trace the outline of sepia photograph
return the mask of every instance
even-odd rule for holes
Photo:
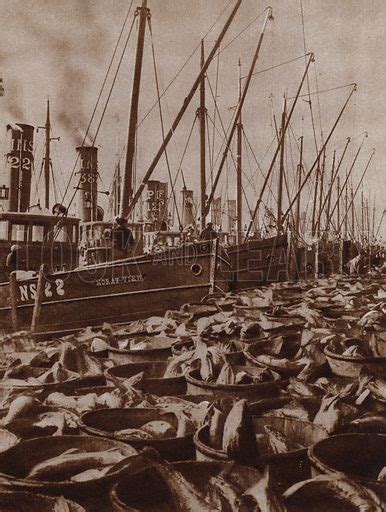
[[[386,5],[385,0],[243,0],[0,0],[0,512],[381,512],[386,510]]]

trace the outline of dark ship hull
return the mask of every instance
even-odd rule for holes
[[[328,241],[322,241],[319,246],[319,252],[317,257],[314,246],[307,247],[303,246],[298,248],[296,252],[297,258],[297,274],[299,279],[314,279],[317,275],[320,277],[326,276],[327,277],[336,274],[346,273],[348,270],[347,265],[350,260],[358,254],[358,249],[353,241],[349,240],[340,241],[338,240],[330,240]],[[316,274],[316,266],[318,267]]]
[[[288,268],[289,264],[288,253],[288,242],[287,235],[281,235],[273,237],[259,240],[250,240],[245,243],[229,247],[228,253],[233,273],[233,283],[238,288],[249,288],[263,285],[269,283],[280,282],[288,280],[289,276]]]
[[[226,257],[216,243],[201,242],[194,244],[187,244],[178,248],[113,262],[81,268],[66,272],[59,272],[45,276],[44,293],[37,331],[47,333],[68,332],[81,329],[88,325],[95,326],[108,322],[112,324],[123,323],[153,315],[159,315],[170,309],[175,309],[188,302],[197,302],[210,293],[217,291],[226,291],[229,285],[224,276],[229,269]],[[17,281],[17,305],[16,312],[18,329],[26,329],[30,327],[37,293],[38,277]],[[9,285],[0,285],[0,325],[4,328],[12,328],[11,321],[12,306],[10,302]]]

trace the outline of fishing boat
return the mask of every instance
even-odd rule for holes
[[[198,302],[209,293],[228,290],[229,261],[226,254],[216,241],[203,241],[194,243],[183,243],[178,247],[167,248],[155,253],[116,259],[113,253],[111,260],[82,266],[67,271],[49,272],[45,264],[41,266],[37,275],[21,279],[13,272],[8,283],[0,284],[0,323],[2,328],[29,329],[41,333],[69,332],[83,328],[88,325],[101,325],[105,322],[114,323],[123,323],[146,316],[160,314],[169,309],[175,309],[188,302]],[[137,42],[131,100],[125,173],[122,193],[121,216],[129,219],[132,212],[178,125],[181,120],[240,5],[240,0],[234,6],[179,111],[159,150],[135,193],[132,188],[133,157],[136,134],[144,36],[148,15],[147,0],[143,0],[136,13],[139,17]],[[93,197],[96,169],[95,150],[91,148],[80,150],[81,169],[78,186],[85,206],[95,208],[90,201]],[[81,228],[87,231],[87,221]]]
[[[56,272],[38,277],[16,280],[16,305],[10,301],[9,286],[7,282],[0,285],[0,321],[3,328],[11,328],[26,329],[30,328],[39,295],[41,296],[41,311],[36,331],[48,333],[67,332],[83,328],[87,325],[102,325],[105,321],[113,324],[126,322],[150,315],[159,315],[167,310],[176,308],[187,302],[198,302],[206,295],[215,291],[227,289],[226,283],[219,274],[217,265],[220,257],[216,244],[204,242],[196,244],[187,244],[177,250],[173,249],[159,253],[93,265],[64,272]]]

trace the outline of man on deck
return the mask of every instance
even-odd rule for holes
[[[5,267],[8,278],[11,273],[12,272],[19,269],[20,261],[20,246],[16,244],[15,244],[11,246],[10,251],[6,258],[6,259]]]
[[[217,238],[218,235],[217,234],[213,227],[213,226],[212,222],[208,222],[206,227],[201,231],[200,236],[200,240],[207,240],[211,241]]]
[[[127,224],[127,219],[120,217],[116,217],[116,224],[112,230],[111,234],[112,238],[113,251],[114,259],[121,259],[129,256],[129,252],[135,242],[131,231]]]

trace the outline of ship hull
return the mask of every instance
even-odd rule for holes
[[[245,243],[229,247],[228,252],[229,257],[233,271],[233,281],[235,286],[240,289],[262,286],[268,283],[280,282],[288,280],[288,242],[287,235],[281,235],[265,239],[257,240],[251,240]]]
[[[318,258],[314,246],[306,247],[299,247],[297,250],[297,267],[299,279],[314,279],[316,275],[316,263],[318,266],[317,276],[322,277],[326,277],[348,271],[347,265],[350,260],[358,254],[358,250],[354,242],[350,240],[341,241],[337,240],[320,242]]]
[[[43,301],[36,331],[48,333],[68,332],[81,329],[88,325],[93,326],[102,325],[105,321],[112,324],[123,323],[154,315],[159,315],[170,309],[178,308],[186,302],[197,302],[210,293],[216,291],[227,291],[228,284],[222,273],[220,266],[228,265],[226,257],[215,244],[204,243],[192,244],[150,255],[76,269],[68,272],[60,272],[45,276]],[[38,282],[36,278],[17,281],[17,329],[28,329],[31,324]],[[9,285],[0,287],[0,325],[5,328],[11,328],[11,307],[9,299]]]

